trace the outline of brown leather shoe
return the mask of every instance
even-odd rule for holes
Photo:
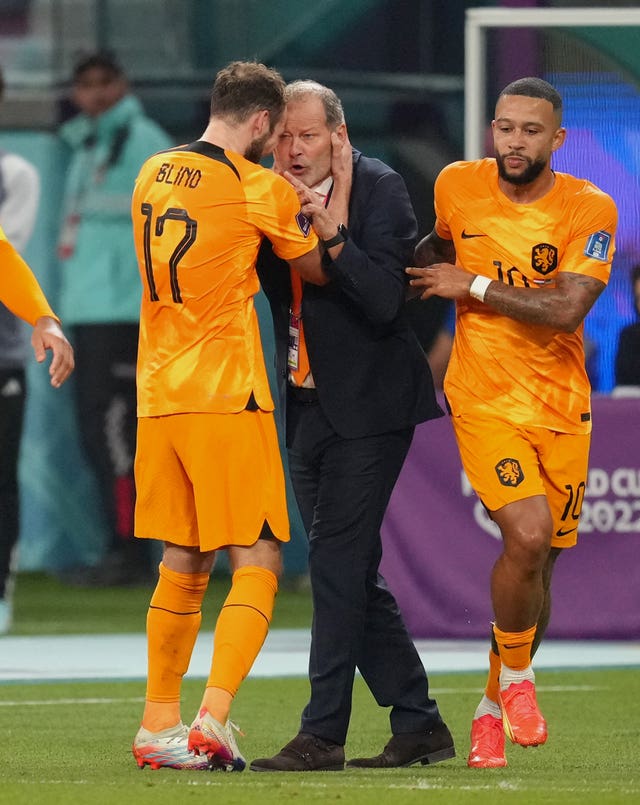
[[[307,733],[299,733],[273,757],[254,760],[250,765],[250,769],[254,771],[286,771],[290,772],[313,771],[335,771],[344,770],[344,747]]]
[[[455,751],[453,739],[449,730],[443,722],[428,731],[397,734],[393,735],[381,754],[368,758],[358,758],[347,761],[347,767],[372,768],[382,768],[405,767],[419,762],[423,765],[432,764],[455,757]]]

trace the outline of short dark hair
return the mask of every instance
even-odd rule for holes
[[[631,270],[630,276],[632,288],[635,286],[636,282],[640,281],[640,264],[636,264],[638,265],[633,266]]]
[[[498,100],[504,96],[518,95],[535,98],[540,98],[549,101],[557,115],[559,124],[562,118],[562,99],[559,93],[551,84],[544,80],[537,77],[525,77],[514,81],[507,85],[499,94]]]
[[[315,81],[307,79],[302,79],[291,82],[287,85],[285,91],[285,98],[287,102],[303,99],[310,96],[315,96],[319,98],[323,105],[328,127],[333,129],[345,122],[344,112],[341,101],[333,90]]]
[[[242,123],[255,112],[267,110],[270,116],[270,126],[272,131],[282,116],[285,106],[284,94],[285,82],[279,72],[260,63],[252,62],[234,61],[218,72],[212,89],[210,110],[212,117],[229,118],[236,123]]]
[[[75,84],[87,72],[94,69],[101,69],[113,78],[119,78],[124,77],[125,73],[120,63],[114,53],[110,51],[98,51],[79,56],[74,65],[72,72],[72,80]]]

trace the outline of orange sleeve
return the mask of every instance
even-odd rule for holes
[[[36,278],[30,268],[7,239],[0,235],[0,300],[17,316],[33,326],[41,316],[49,316],[57,319],[50,306]]]

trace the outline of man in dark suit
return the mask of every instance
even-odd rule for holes
[[[312,640],[309,667],[311,697],[303,712],[299,732],[276,756],[252,761],[253,771],[343,770],[354,677],[357,667],[380,705],[390,707],[392,737],[379,756],[350,760],[346,765],[380,768],[432,763],[455,757],[453,739],[428,691],[427,676],[394,599],[378,569],[383,554],[379,528],[418,423],[440,416],[429,367],[405,314],[405,271],[418,233],[415,218],[403,179],[381,162],[350,149],[341,103],[333,91],[308,80],[288,85],[286,123],[276,148],[276,170],[286,171],[298,189],[303,209],[325,246],[324,266],[330,282],[321,288],[299,282],[265,244],[259,260],[259,274],[272,308],[276,340],[276,358],[292,483],[309,541],[309,567],[313,604]]]

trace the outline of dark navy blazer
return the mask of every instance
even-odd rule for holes
[[[343,438],[354,438],[402,429],[442,415],[436,399],[429,365],[406,316],[405,305],[407,278],[404,269],[413,262],[413,251],[417,237],[417,223],[405,184],[401,176],[379,160],[366,157],[354,149],[353,158],[354,166],[348,225],[349,237],[336,261],[325,258],[325,268],[331,282],[321,287],[305,282],[302,303],[302,315],[309,358],[322,410],[336,432]],[[276,361],[281,413],[286,405],[286,386],[289,312],[291,293],[288,264],[274,255],[269,242],[264,241],[258,261],[258,273],[272,310],[276,347]]]

